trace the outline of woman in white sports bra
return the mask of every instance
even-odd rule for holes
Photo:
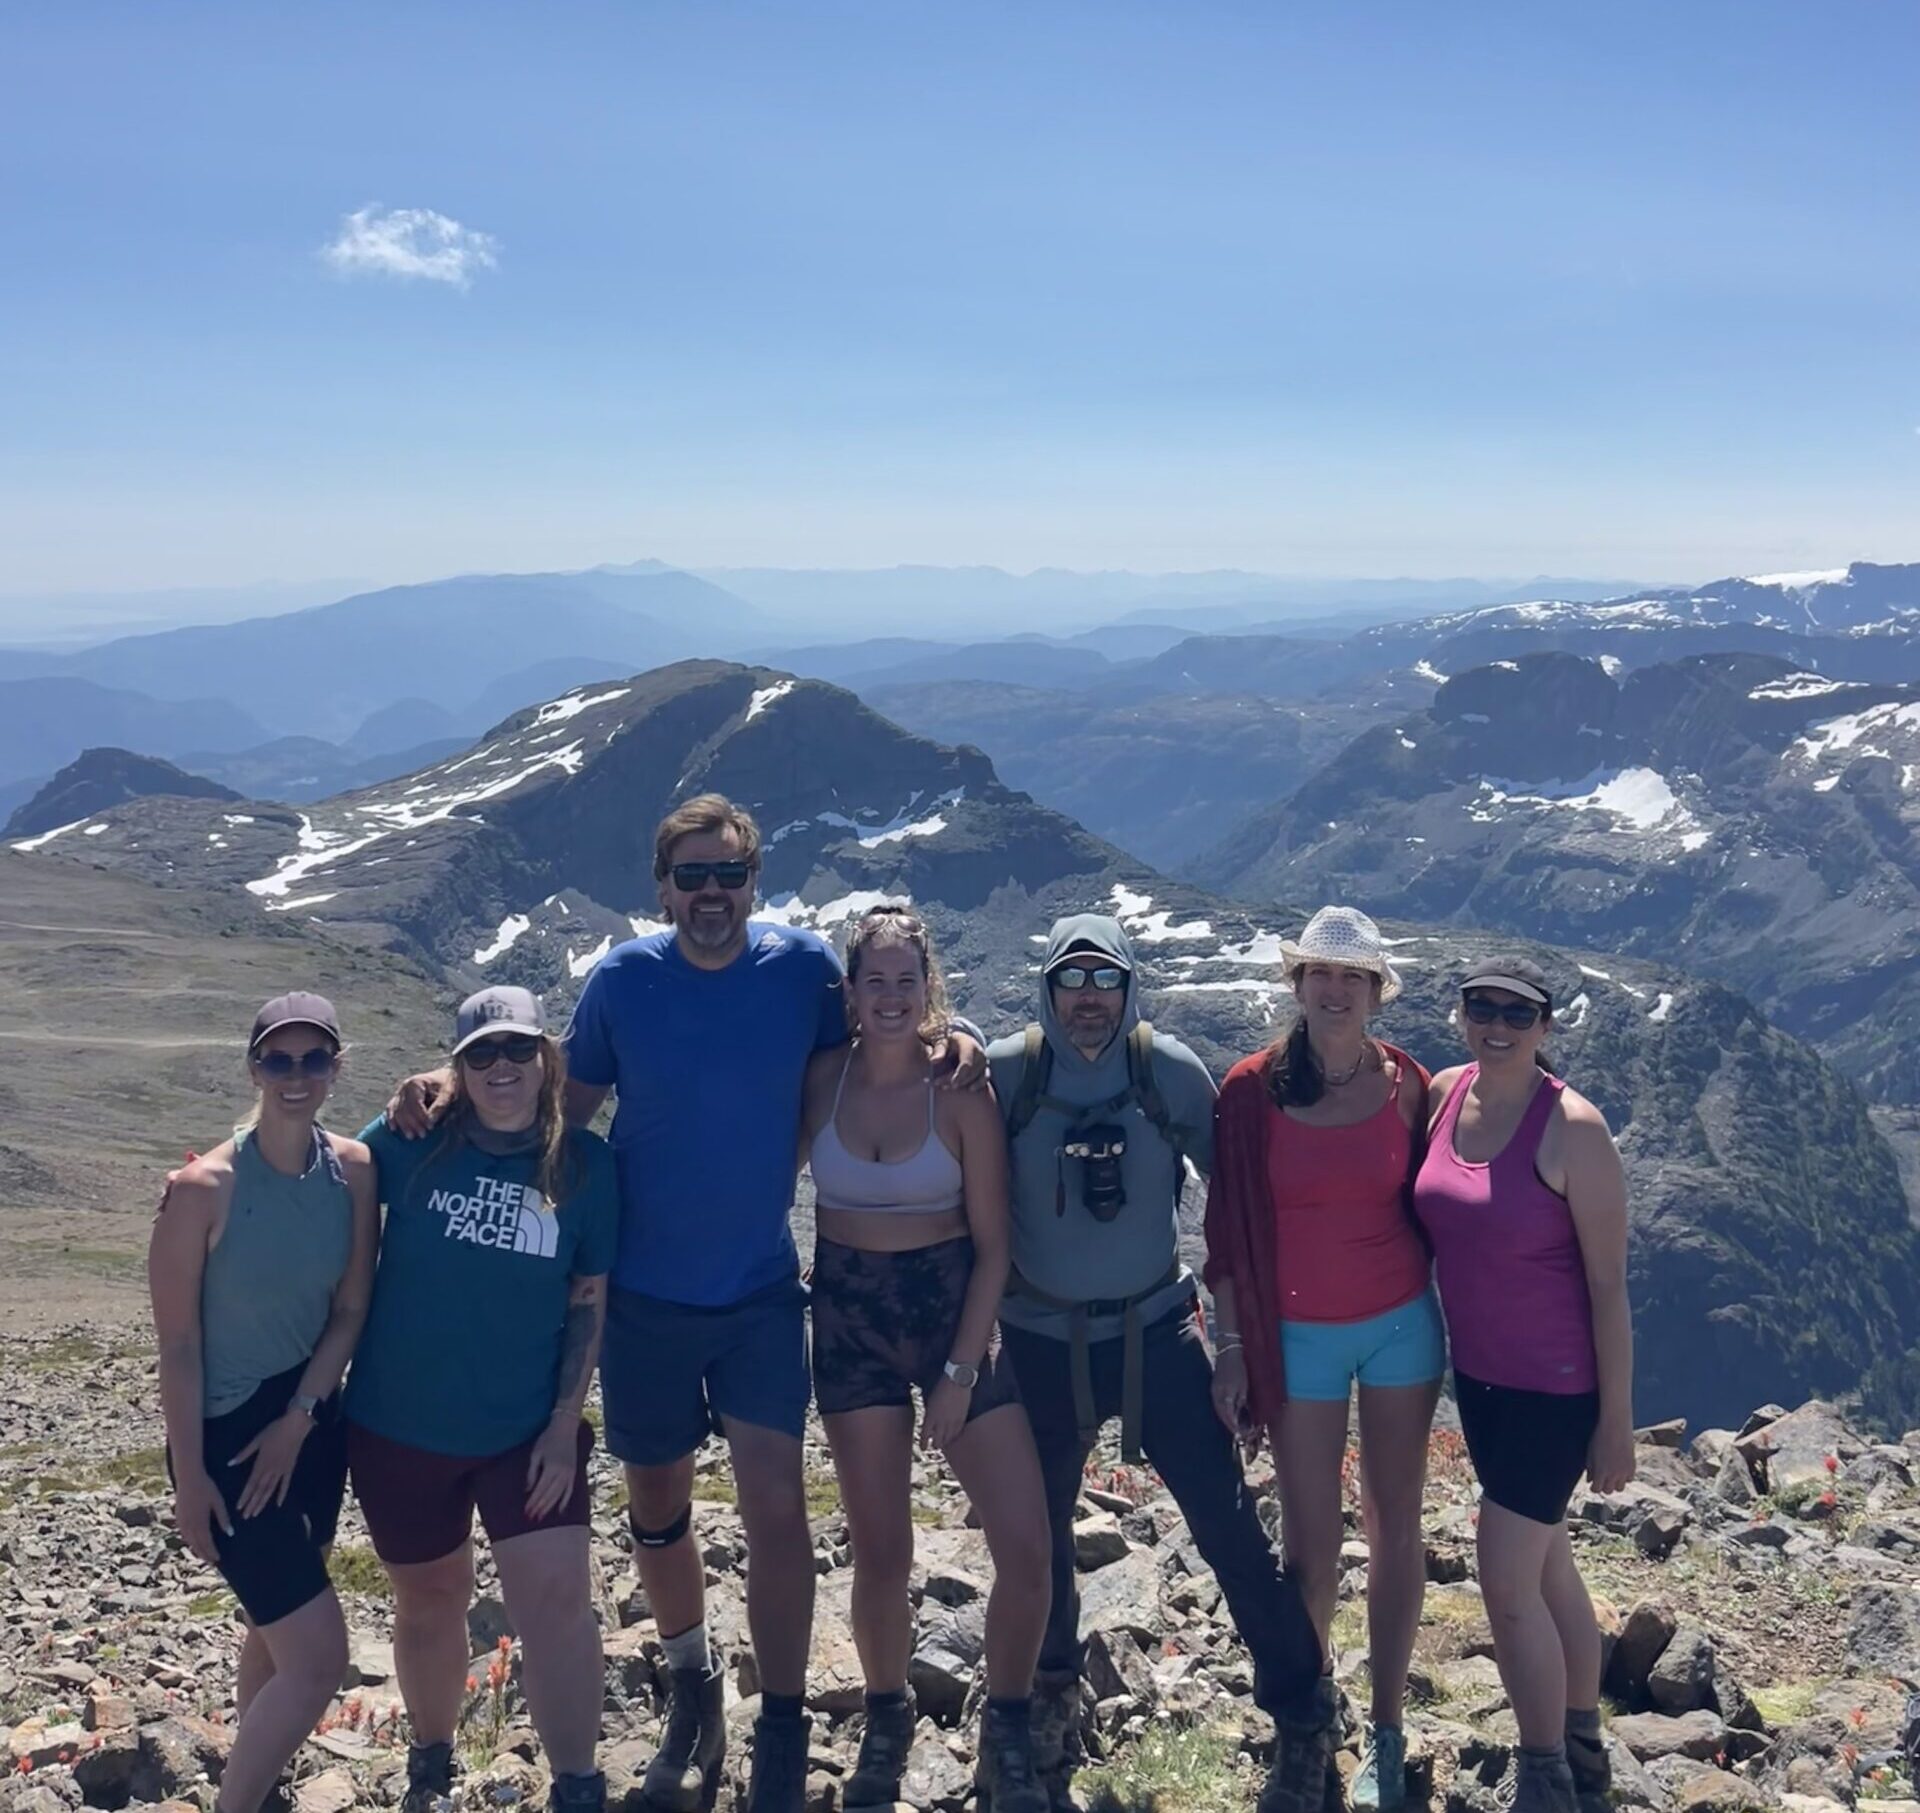
[[[921,1447],[944,1452],[979,1516],[996,1569],[986,1617],[987,1706],[980,1752],[979,1804],[1000,1813],[1045,1813],[1047,1797],[1034,1776],[1028,1731],[1031,1684],[1049,1601],[1049,1544],[1043,1485],[1029,1424],[1000,1345],[996,1318],[1009,1267],[1006,1144],[1001,1114],[989,1091],[937,1090],[928,1051],[947,1025],[944,991],[923,923],[903,908],[880,907],[856,922],[846,953],[851,1046],[816,1053],[808,1071],[802,1138],[816,1190],[817,1236],[812,1283],[814,1385],[838,1474],[854,1554],[853,1629],[867,1683],[866,1725],[858,1761],[842,1797],[848,1811],[897,1802],[916,1720],[907,1682],[914,1628],[908,1590],[914,1543],[910,1503],[915,1388],[922,1395]]]

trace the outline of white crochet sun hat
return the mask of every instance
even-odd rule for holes
[[[1283,964],[1290,978],[1307,964],[1318,963],[1369,971],[1380,979],[1380,1000],[1391,1001],[1400,991],[1400,981],[1386,954],[1385,943],[1376,923],[1365,913],[1349,907],[1327,906],[1315,914],[1297,940],[1281,940]]]

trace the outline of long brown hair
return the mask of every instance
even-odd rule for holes
[[[918,1032],[923,1044],[936,1045],[949,1029],[951,1011],[945,982],[925,923],[905,905],[883,904],[864,912],[848,935],[845,958],[849,986],[857,981],[862,960],[869,950],[905,945],[919,954],[926,983],[926,1008]],[[850,997],[847,1008],[850,1033],[858,1037],[857,1021]]]
[[[1324,1071],[1311,1047],[1304,1010],[1299,1010],[1290,1025],[1267,1050],[1264,1073],[1270,1096],[1277,1107],[1310,1106],[1322,1099],[1326,1086]],[[1376,977],[1371,990],[1369,1016],[1380,1006],[1381,983]],[[1288,981],[1297,988],[1304,965],[1290,972]],[[1380,1043],[1369,1033],[1363,1033],[1363,1051]]]
[[[577,1180],[564,1111],[566,1067],[563,1047],[552,1034],[543,1032],[539,1036],[542,1077],[535,1118],[539,1157],[536,1183],[542,1195],[557,1209]],[[474,1111],[467,1085],[467,1068],[457,1057],[453,1063],[453,1096],[445,1123],[457,1138]]]

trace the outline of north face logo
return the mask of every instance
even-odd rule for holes
[[[546,1259],[556,1257],[558,1245],[557,1215],[536,1188],[495,1179],[476,1178],[469,1193],[443,1189],[432,1191],[428,1205],[430,1211],[445,1216],[445,1237],[502,1251]]]

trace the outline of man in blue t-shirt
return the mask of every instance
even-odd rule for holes
[[[802,1713],[816,1574],[805,1502],[802,1437],[810,1389],[799,1266],[790,1227],[805,1072],[812,1053],[848,1039],[840,961],[817,934],[749,918],[760,858],[760,834],[749,813],[712,794],[675,808],[656,832],[654,871],[670,929],[615,948],[589,976],[567,1035],[569,1120],[588,1121],[612,1089],[622,1216],[601,1365],[608,1449],[624,1462],[639,1571],[673,1671],[674,1714],[644,1787],[648,1804],[678,1811],[710,1804],[725,1750],[721,1677],[705,1635],[704,1564],[690,1533],[695,1452],[716,1427],[727,1438],[748,1546],[748,1618],[762,1687],[748,1813],[799,1813],[804,1800],[808,1727]],[[983,1075],[984,1054],[958,1033],[953,1040],[967,1078]]]

